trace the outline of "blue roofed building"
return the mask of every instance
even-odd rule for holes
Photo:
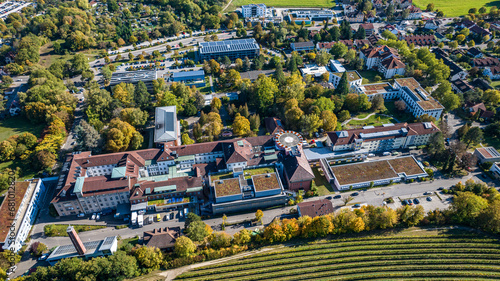
[[[218,58],[227,56],[229,59],[234,60],[238,58],[244,59],[243,58],[247,57],[251,59],[258,55],[260,51],[260,48],[255,39],[243,39],[231,40],[208,42],[200,42],[198,46],[198,59],[202,61],[205,60],[218,59]]]
[[[191,71],[177,72],[173,73],[171,77],[170,76],[170,81],[173,82],[183,83],[187,85],[194,85],[198,87],[204,87],[205,85],[205,74],[204,70],[199,70],[195,71]]]

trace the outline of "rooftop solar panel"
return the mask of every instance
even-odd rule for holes
[[[200,48],[199,49],[200,54],[208,53],[217,53],[231,51],[257,50],[259,49],[259,45],[256,43],[255,39],[238,39],[236,40],[230,40],[210,42],[203,42],[199,43]]]

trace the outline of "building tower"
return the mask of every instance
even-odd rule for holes
[[[70,225],[67,229],[67,231],[68,235],[72,242],[77,252],[80,256],[83,256],[85,254],[86,250],[86,249],[78,235],[74,228]]]

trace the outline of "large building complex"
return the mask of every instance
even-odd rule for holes
[[[208,42],[200,42],[198,48],[198,57],[200,61],[222,58],[227,56],[229,59],[234,60],[237,58],[243,59],[247,56],[250,60],[259,54],[260,48],[256,41],[252,38],[253,39],[243,39],[231,40]]]
[[[174,72],[170,78],[170,81],[173,82],[183,83],[190,86],[194,85],[198,87],[204,87],[205,85],[205,73],[203,69],[202,70],[192,71],[190,71]]]
[[[286,17],[289,22],[295,22],[296,24],[300,24],[304,22],[309,25],[312,21],[321,22],[325,20],[330,22],[335,16],[332,10],[326,9],[313,9],[307,10],[301,9],[299,10],[290,10]]]
[[[310,187],[313,177],[311,169],[307,164],[295,172],[284,171],[284,167],[304,156],[302,152],[301,143],[297,133],[289,132],[272,136],[263,136],[178,146],[163,146],[159,148],[99,155],[93,155],[89,152],[76,153],[68,156],[69,170],[63,186],[52,203],[60,216],[97,212],[109,209],[115,209],[122,204],[130,204],[131,211],[157,211],[180,207],[188,207],[196,211],[199,206],[212,202],[216,207],[201,211],[216,212],[248,208],[268,204],[280,204],[286,201],[282,192],[285,186],[292,189],[298,186],[307,191]],[[238,180],[238,195],[222,202],[217,188],[218,182],[209,179],[213,173],[228,173],[230,178]],[[255,169],[251,171],[253,177],[247,178],[246,170],[265,167],[274,167],[271,172],[257,173]],[[276,179],[276,184],[271,184],[269,177]],[[247,191],[255,196],[249,197]]]
[[[9,250],[16,252],[22,247],[30,232],[42,203],[46,190],[46,184],[40,179],[34,179],[29,181],[15,182],[14,186],[8,190],[0,208],[1,215],[0,218],[0,244],[3,250]]]
[[[409,123],[385,124],[381,126],[366,126],[362,128],[341,131],[329,132],[326,142],[332,151],[348,151],[365,150],[370,152],[375,151],[387,151],[408,148],[414,146],[426,145],[433,134],[439,132],[439,128],[431,122],[426,122],[422,123]]]

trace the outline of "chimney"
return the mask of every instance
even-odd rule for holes
[[[85,254],[86,250],[86,249],[74,228],[70,225],[67,229],[67,231],[68,235],[72,242],[77,252],[80,256],[83,256]]]

